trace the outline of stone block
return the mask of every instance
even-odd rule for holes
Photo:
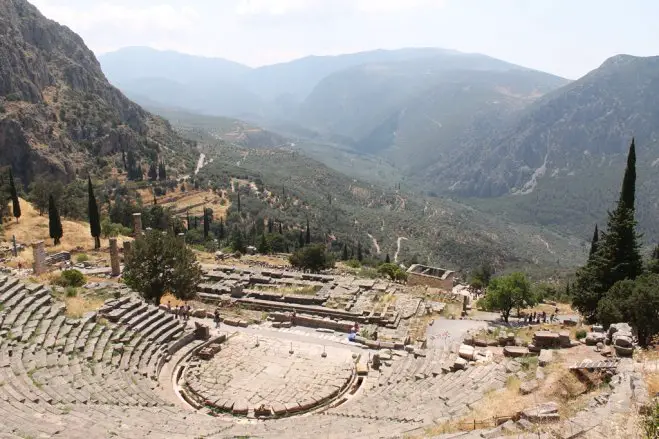
[[[595,346],[599,343],[603,343],[604,342],[606,338],[606,334],[598,332],[592,332],[588,333],[585,339],[585,344],[589,346]]]
[[[521,414],[524,418],[532,422],[542,422],[555,421],[560,419],[560,415],[558,413],[558,404],[554,402],[547,402],[528,409],[523,411]]]
[[[455,370],[459,370],[466,369],[468,365],[468,361],[460,357],[459,357],[454,361],[453,368]]]
[[[537,380],[530,380],[532,381],[523,382],[520,386],[520,392],[522,395],[526,395],[531,393],[538,389],[539,385]]]
[[[631,357],[633,353],[633,347],[614,346],[615,351],[618,356],[623,357]]]
[[[469,361],[473,361],[475,358],[475,352],[476,352],[474,347],[464,344],[462,344],[459,349],[458,355],[462,358]]]
[[[539,357],[539,365],[542,367],[546,366],[552,361],[553,357],[553,351],[544,349],[545,350],[541,350]]]
[[[488,345],[488,341],[485,339],[478,338],[473,340],[473,345],[479,347],[487,347]]]
[[[528,356],[529,354],[529,349],[525,347],[510,346],[506,346],[503,350],[504,356],[513,358],[520,357]]]

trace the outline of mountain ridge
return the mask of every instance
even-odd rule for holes
[[[63,179],[70,179],[104,167],[120,157],[122,151],[133,150],[138,157],[156,160],[159,155],[166,156],[174,151],[183,156],[189,154],[193,146],[176,135],[165,120],[151,115],[129,100],[117,89],[111,86],[103,74],[99,63],[80,37],[68,28],[46,18],[32,5],[24,0],[13,0],[0,3],[0,19],[2,23],[0,34],[0,157],[0,164],[12,166],[18,178],[26,184],[40,174],[50,174]]]

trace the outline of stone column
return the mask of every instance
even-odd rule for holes
[[[33,270],[35,275],[40,275],[46,272],[46,261],[45,246],[44,241],[37,241],[32,244],[33,252],[33,260],[34,258],[33,266]]]
[[[127,258],[132,248],[132,241],[127,240],[123,242],[124,259],[125,258]]]
[[[121,275],[120,266],[120,260],[119,251],[117,243],[117,238],[111,237],[109,240],[110,249],[111,275],[114,277]]]
[[[142,234],[142,222],[141,213],[134,213],[133,215],[134,231],[135,236],[138,237]]]

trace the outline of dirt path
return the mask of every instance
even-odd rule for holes
[[[205,157],[206,157],[204,153],[201,153],[194,173],[196,176],[203,167],[204,167],[205,163]]]
[[[376,250],[376,254],[380,254],[381,252],[380,246],[379,245],[376,239],[369,233],[366,233],[373,242],[373,246],[374,246]]]
[[[398,263],[398,258],[400,251],[401,245],[401,241],[404,240],[408,240],[408,238],[404,237],[398,237],[397,242],[397,248],[396,252],[394,256],[394,262]]]

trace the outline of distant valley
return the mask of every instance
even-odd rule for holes
[[[492,214],[524,223],[544,226],[586,238],[595,222],[603,222],[617,191],[625,153],[633,135],[636,139],[640,155],[638,220],[648,242],[659,241],[659,227],[654,220],[659,214],[659,205],[653,201],[659,191],[659,183],[650,176],[659,163],[659,136],[654,121],[658,120],[659,57],[641,58],[623,55],[612,57],[599,68],[575,82],[481,55],[434,49],[408,49],[397,51],[378,51],[334,57],[311,57],[282,64],[255,69],[222,60],[206,59],[142,48],[129,48],[99,58],[109,78],[127,93],[141,93],[163,105],[183,108],[191,112],[240,118],[280,134],[314,157],[343,172],[379,183],[404,184],[411,190],[431,195],[461,199]],[[137,68],[121,69],[132,61],[137,63]]]

